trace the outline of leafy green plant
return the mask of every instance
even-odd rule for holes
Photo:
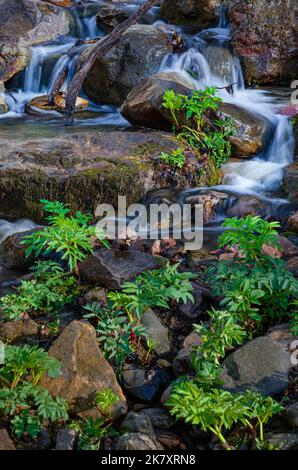
[[[181,381],[174,384],[166,405],[170,407],[170,413],[179,419],[181,418],[187,423],[200,426],[202,430],[206,431],[208,430],[215,434],[223,445],[226,450],[232,450],[227,442],[223,434],[224,430],[229,430],[234,424],[238,423],[247,424],[247,421],[250,416],[249,408],[242,401],[242,395],[233,393],[219,389],[211,389],[208,391],[200,387],[193,381]]]
[[[254,216],[248,215],[245,219],[237,218],[227,218],[222,225],[225,229],[224,233],[220,236],[218,243],[219,247],[232,247],[237,246],[240,253],[245,256],[246,260],[263,261],[264,257],[263,252],[263,246],[266,245],[280,249],[281,247],[277,238],[278,232],[275,230],[281,226],[278,222],[269,222],[258,216]]]
[[[166,90],[163,101],[163,106],[169,110],[174,124],[174,128],[178,133],[178,138],[182,139],[192,146],[204,153],[208,153],[217,168],[219,167],[229,159],[231,155],[231,144],[229,138],[235,131],[235,125],[231,118],[223,118],[219,111],[219,106],[222,101],[221,98],[217,97],[215,87],[208,87],[204,90],[197,90],[188,95],[183,95],[177,94],[172,90]]]
[[[178,150],[174,150],[171,154],[163,152],[161,154],[159,158],[161,160],[171,167],[174,168],[182,169],[185,164],[185,156],[184,152],[180,149],[176,149]]]
[[[57,263],[50,262],[39,262],[33,268],[35,277],[31,280],[22,281],[20,286],[16,290],[17,293],[11,294],[1,297],[0,302],[0,314],[4,320],[11,320],[20,318],[25,315],[47,314],[56,313],[66,305],[72,302],[77,292],[75,288],[76,284],[76,278],[65,274],[62,269]]]
[[[112,389],[107,389],[102,390],[96,394],[96,399],[95,399],[97,407],[100,411],[106,418],[111,420],[112,412],[112,408],[119,399],[119,398]]]
[[[33,253],[38,256],[42,253],[46,255],[54,251],[62,254],[61,259],[67,261],[70,271],[75,271],[78,275],[78,263],[84,260],[88,254],[93,252],[91,237],[96,235],[99,236],[98,231],[95,231],[95,227],[89,225],[92,216],[88,214],[83,214],[78,210],[74,216],[70,215],[70,209],[64,204],[57,201],[53,202],[45,200],[41,200],[44,210],[50,214],[46,219],[50,224],[43,229],[25,237],[22,243],[27,246],[26,252],[28,257]],[[101,241],[105,247],[109,247],[108,243],[102,236]]]
[[[232,450],[224,435],[224,431],[231,429],[234,424],[243,424],[251,429],[255,429],[253,423],[256,422],[260,432],[260,436],[258,442],[264,443],[263,427],[273,415],[280,413],[284,409],[281,405],[270,397],[264,397],[256,392],[250,391],[243,393],[234,393],[215,388],[207,390],[198,386],[195,381],[187,381],[184,380],[175,382],[166,405],[170,407],[170,413],[179,419],[182,418],[187,423],[200,426],[205,431],[209,430],[218,437],[225,449]]]
[[[158,307],[166,309],[170,307],[169,303],[172,299],[177,302],[182,301],[185,303],[188,301],[195,302],[192,294],[193,288],[190,280],[196,276],[188,272],[179,273],[178,269],[179,264],[173,265],[167,264],[166,267],[150,271],[146,271],[140,275],[132,282],[126,282],[122,284],[120,292],[111,292],[108,296],[115,310],[119,308],[125,310],[131,322],[135,322],[135,317],[140,320],[145,311],[151,307]]]
[[[27,432],[33,438],[37,436],[40,431],[40,427],[42,423],[65,421],[68,419],[67,407],[67,403],[63,398],[59,397],[55,398],[51,397],[48,391],[32,384],[25,382],[12,389],[6,388],[0,389],[0,413],[14,417],[11,419],[12,431],[19,437]]]
[[[82,420],[81,423],[75,422],[70,423],[70,427],[78,433],[77,450],[91,450],[95,451],[100,449],[101,443],[103,438],[108,434],[114,436],[119,434],[111,427],[111,423],[107,424],[105,418],[94,418],[90,417],[90,418]]]
[[[0,414],[7,416],[14,416],[11,420],[12,431],[18,438],[27,433],[30,437],[35,438],[40,431],[40,427],[42,423],[65,421],[68,419],[67,408],[67,402],[60,397],[54,398],[49,394],[48,390],[38,387],[38,383],[45,372],[51,377],[57,377],[60,368],[60,364],[55,358],[50,356],[40,348],[25,345],[21,347],[13,346],[6,346],[5,353],[5,363],[0,369],[0,380],[3,384],[5,388],[0,389]]]
[[[12,388],[15,388],[23,379],[30,380],[33,386],[38,384],[43,374],[46,373],[51,377],[57,377],[59,373],[60,367],[59,361],[40,348],[39,347],[26,345],[20,347],[18,346],[8,346],[5,347],[5,364],[0,369],[0,381],[2,380]]]
[[[195,348],[192,354],[192,363],[196,372],[196,378],[202,387],[208,387],[220,384],[220,360],[224,358],[227,351],[235,346],[243,343],[246,337],[246,333],[244,329],[236,323],[235,319],[231,313],[227,311],[217,311],[213,309],[209,313],[211,320],[211,324],[194,325],[194,331],[200,334],[202,345]]]
[[[291,314],[290,324],[292,333],[294,336],[298,336],[298,300],[295,300],[292,304],[292,305],[294,308],[294,309]]]
[[[127,317],[122,311],[113,309],[111,305],[104,307],[99,303],[94,302],[84,307],[88,313],[84,315],[84,318],[97,320],[96,329],[98,342],[102,348],[106,358],[114,362],[116,366],[120,368],[124,362],[134,351],[134,349],[131,341],[132,335],[138,338],[146,337],[147,333],[145,328],[132,322],[127,322]]]

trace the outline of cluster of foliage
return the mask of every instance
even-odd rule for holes
[[[98,340],[107,359],[112,360],[118,368],[118,372],[121,372],[121,367],[127,358],[135,352],[138,356],[141,338],[145,340],[147,352],[144,358],[145,363],[150,356],[155,346],[154,341],[148,336],[146,328],[141,323],[142,317],[146,310],[153,307],[158,307],[164,309],[169,309],[172,301],[179,302],[194,301],[192,293],[193,289],[190,280],[195,277],[192,273],[178,271],[178,264],[173,265],[167,264],[165,267],[150,271],[146,271],[140,275],[133,281],[123,283],[120,291],[108,293],[108,304],[105,306],[98,302],[94,302],[86,306],[87,314],[83,316],[88,319],[95,319]]]
[[[40,200],[43,204],[43,210],[51,215],[45,218],[49,224],[43,230],[37,231],[25,237],[22,242],[26,247],[27,257],[34,253],[37,257],[41,254],[47,255],[53,251],[61,255],[61,259],[67,261],[68,265],[70,271],[75,271],[78,275],[78,263],[84,260],[88,254],[93,253],[92,241],[91,237],[96,235],[100,240],[104,246],[109,247],[108,243],[93,226],[89,225],[91,220],[92,216],[88,214],[83,214],[79,211],[76,211],[75,216],[70,215],[70,209],[64,204],[58,201],[52,202],[45,200]]]
[[[119,399],[117,395],[110,389],[105,389],[97,393],[96,398],[96,404],[102,415],[102,418],[91,418],[85,419],[80,422],[74,422],[69,426],[78,433],[77,450],[99,450],[103,438],[108,434],[111,436],[116,436],[117,432],[112,428],[112,419],[111,410],[113,406]]]
[[[72,302],[76,293],[76,278],[65,273],[60,265],[54,262],[48,261],[39,261],[32,268],[34,275],[33,279],[29,280],[23,280],[15,293],[3,296],[0,300],[1,317],[5,320],[11,320],[18,319],[25,315],[50,314],[57,313],[67,304]]]
[[[185,164],[185,155],[182,149],[175,149],[171,154],[164,152],[162,152],[159,158],[159,159],[172,168],[177,169],[182,169]]]
[[[83,316],[87,319],[96,319],[96,326],[97,338],[106,358],[114,363],[118,369],[124,362],[134,351],[134,346],[131,340],[134,337],[139,338],[147,336],[146,329],[140,325],[127,320],[127,317],[123,311],[114,309],[111,304],[104,306],[98,302],[93,302],[84,308],[89,312]]]
[[[126,282],[122,284],[120,292],[113,292],[109,293],[109,298],[112,303],[114,309],[124,309],[127,314],[130,321],[140,320],[146,310],[153,307],[157,307],[167,309],[170,307],[170,301],[182,301],[185,303],[188,301],[195,302],[192,294],[193,288],[190,280],[196,276],[188,272],[179,272],[178,269],[179,264],[171,265],[168,263],[165,267],[150,271],[146,271],[140,275],[132,282]]]
[[[211,318],[209,324],[195,325],[195,329],[201,336],[202,344],[193,350],[192,361],[196,374],[193,380],[183,377],[174,384],[167,405],[171,407],[172,414],[215,434],[226,449],[232,449],[224,436],[224,431],[230,430],[234,424],[241,424],[248,427],[255,437],[256,449],[272,449],[264,440],[264,426],[273,415],[280,413],[283,409],[282,405],[269,397],[265,397],[253,391],[247,391],[243,393],[231,393],[220,388],[221,362],[229,350],[241,344],[263,325],[289,314],[292,299],[297,307],[298,283],[287,269],[283,260],[264,256],[264,246],[280,249],[276,229],[280,226],[275,222],[268,222],[256,217],[249,216],[245,219],[226,219],[224,226],[226,230],[219,239],[219,247],[237,248],[238,253],[232,261],[220,261],[207,271],[207,278],[212,286],[215,295],[222,297],[221,305],[224,310],[209,312]],[[293,333],[297,332],[297,311],[293,311],[291,325]]]
[[[219,106],[222,101],[216,94],[216,87],[208,87],[204,90],[200,90],[194,91],[189,95],[176,94],[173,90],[166,90],[163,100],[163,106],[169,110],[174,124],[174,131],[178,133],[178,137],[188,142],[189,145],[197,149],[203,154],[208,154],[217,168],[230,159],[231,153],[231,144],[229,138],[235,131],[235,126],[231,118],[221,118],[219,111]]]
[[[48,355],[43,349],[26,345],[21,347],[8,345],[5,349],[5,364],[0,367],[0,381],[4,386],[0,390],[0,413],[10,420],[12,431],[18,438],[25,435],[35,438],[40,432],[41,425],[51,422],[62,422],[68,420],[67,407],[67,402],[63,399],[59,397],[53,398],[46,389],[41,388],[38,384],[44,373],[46,373],[51,377],[58,377],[60,366],[58,361],[54,358]]]
[[[239,255],[230,261],[220,261],[210,268],[207,273],[207,280],[212,285],[213,293],[217,296],[223,297],[221,301],[221,306],[231,312],[240,324],[244,326],[251,335],[273,322],[289,316],[292,300],[297,299],[298,293],[298,283],[292,273],[287,270],[284,260],[263,255],[263,246],[281,249],[278,242],[276,229],[280,225],[275,222],[268,222],[256,216],[247,216],[246,219],[226,219],[223,225],[227,229],[219,238],[219,247],[233,247],[237,246]],[[291,327],[294,334],[297,329],[297,313],[292,315]]]

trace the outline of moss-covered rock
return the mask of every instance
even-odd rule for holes
[[[0,150],[0,217],[11,218],[29,217],[37,221],[41,220],[43,216],[40,203],[41,198],[68,202],[74,210],[78,209],[93,212],[98,204],[107,202],[117,207],[118,195],[126,195],[128,204],[139,201],[148,190],[171,185],[183,187],[218,183],[218,172],[208,161],[202,162],[193,153],[188,171],[163,175],[157,159],[162,152],[170,152],[182,146],[171,134],[159,132],[87,132],[74,135],[67,135],[53,139],[43,138],[36,140],[2,140]]]

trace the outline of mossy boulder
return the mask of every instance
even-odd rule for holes
[[[91,211],[93,213],[99,203],[108,203],[118,207],[118,195],[127,195],[127,204],[138,202],[150,189],[156,189],[170,185],[182,187],[215,184],[219,181],[218,173],[210,162],[200,162],[199,155],[192,153],[189,171],[174,172],[165,176],[157,162],[161,152],[170,152],[182,146],[171,134],[159,132],[93,132],[88,131],[76,134],[67,134],[53,138],[1,140],[0,155],[0,217],[12,219],[27,217],[41,222],[43,216],[40,199],[60,200],[70,204],[73,210]]]
[[[218,21],[218,17],[216,13],[216,9],[220,4],[222,0],[163,0],[161,4],[161,18],[172,24],[179,25],[188,26],[192,28],[201,29],[216,25]]]

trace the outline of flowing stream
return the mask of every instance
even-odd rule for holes
[[[233,53],[230,43],[230,31],[224,7],[220,10],[218,27],[207,29],[195,35],[186,35],[183,30],[154,19],[159,10],[155,8],[152,13],[152,23],[157,27],[170,32],[174,29],[180,33],[185,41],[187,51],[179,54],[170,54],[165,57],[160,69],[162,71],[177,72],[185,77],[197,89],[213,86],[220,88],[218,93],[225,102],[235,104],[266,120],[270,124],[271,134],[266,150],[250,160],[244,159],[226,164],[223,168],[224,176],[222,185],[212,188],[234,195],[253,195],[269,206],[269,214],[277,213],[280,209],[284,210],[289,203],[277,195],[283,173],[283,169],[293,161],[294,151],[294,135],[290,120],[279,113],[283,102],[273,94],[263,90],[245,89],[243,76],[239,60]],[[93,126],[97,130],[106,126],[122,129],[130,125],[121,116],[117,108],[109,106],[101,106],[90,103],[88,111],[75,118],[75,125],[71,130],[61,129],[61,114],[53,112],[33,117],[25,113],[25,104],[36,96],[48,94],[52,84],[60,69],[66,64],[71,78],[74,71],[78,55],[86,45],[78,45],[70,57],[66,54],[79,39],[93,39],[105,35],[97,26],[94,13],[99,2],[90,0],[93,13],[88,16],[77,7],[73,7],[72,11],[77,27],[77,37],[65,37],[55,42],[38,46],[32,48],[30,64],[17,80],[12,82],[6,97],[9,107],[9,112],[1,116],[0,136],[13,135],[18,130],[22,129],[25,135],[55,135],[55,131],[64,132],[75,132],[86,126]],[[154,192],[147,197],[147,203],[171,199],[171,202],[183,203],[207,188],[193,188],[182,191],[167,189]],[[12,225],[0,220],[0,239],[13,231],[23,231],[31,223],[25,220]],[[131,14],[141,2],[136,0],[133,4],[124,4]],[[233,94],[229,94],[225,89],[220,89],[233,83]],[[62,89],[68,86],[66,81]]]

